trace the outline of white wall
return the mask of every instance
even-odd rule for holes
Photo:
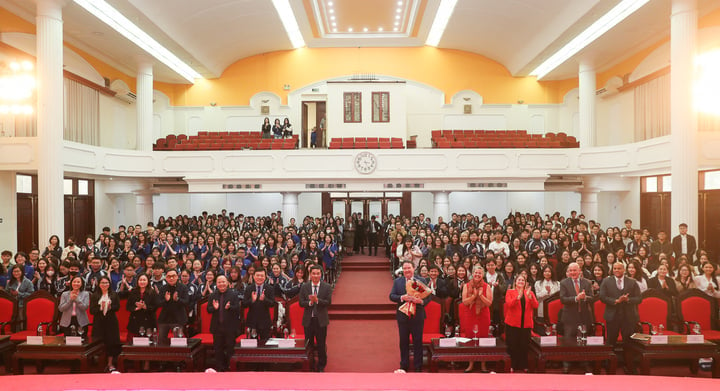
[[[314,217],[320,216],[322,212],[322,208],[321,193],[316,192],[314,193],[300,193],[298,197],[298,204],[297,223],[300,224],[305,216],[309,216]]]
[[[0,171],[0,201],[0,219],[3,219],[0,223],[0,251],[5,250],[11,250],[14,254],[17,250],[17,206],[16,183],[16,173],[11,171]]]
[[[160,194],[153,196],[153,206],[154,220],[158,220],[159,216],[198,215],[205,211],[211,214],[218,213],[223,209],[236,214],[254,215],[268,215],[282,209],[282,195],[278,193],[206,193],[202,194]]]
[[[411,201],[412,205],[411,210],[412,215],[415,216],[419,215],[420,213],[424,213],[426,217],[431,217],[434,221],[435,219],[433,215],[434,208],[433,204],[434,200],[433,194],[430,192],[411,192]]]

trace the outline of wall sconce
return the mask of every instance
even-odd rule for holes
[[[23,114],[28,115],[33,113],[34,109],[32,102],[36,83],[34,75],[34,64],[28,60],[20,62],[13,61],[7,64],[1,64],[0,71],[0,114],[9,114],[18,115]]]
[[[289,84],[284,84],[283,89],[286,91],[290,90],[290,88],[291,88]]]
[[[211,107],[215,107],[217,104],[217,102],[213,102],[215,101],[209,103]]]

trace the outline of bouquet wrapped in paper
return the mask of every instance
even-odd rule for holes
[[[415,280],[410,280],[406,282],[406,294],[413,297],[418,298],[422,300],[432,294],[432,290],[423,283],[419,281]],[[416,310],[416,304],[412,302],[405,302],[400,306],[398,310],[402,312],[411,318],[415,316]]]

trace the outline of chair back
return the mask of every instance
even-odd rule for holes
[[[691,321],[699,323],[702,330],[711,330],[716,329],[717,321],[717,301],[701,291],[697,289],[691,289],[682,292],[679,297],[679,304],[680,310],[678,311],[682,321]]]
[[[604,329],[601,325],[605,325],[604,313],[606,306],[598,297],[593,303],[593,307],[594,321],[597,325],[595,327],[595,335],[600,335]]]
[[[655,289],[649,289],[642,293],[642,301],[638,306],[638,313],[640,322],[647,322],[656,326],[660,324],[664,324],[667,327],[671,321],[671,298],[663,292]]]
[[[550,324],[559,325],[560,319],[560,311],[563,307],[560,297],[559,292],[556,292],[543,300],[543,312],[546,322]]]
[[[117,320],[118,318],[119,330],[122,337],[123,333],[127,334],[127,328],[129,321],[131,313],[127,309],[127,299],[119,299],[119,309],[116,314]]]
[[[424,307],[426,318],[425,316],[424,324],[423,333],[427,334],[432,333],[442,333],[441,328],[442,321],[443,319],[443,315],[446,311],[443,305],[444,301],[434,296],[432,296],[431,300]]]
[[[212,315],[207,312],[208,298],[206,297],[197,302],[199,315],[198,317],[200,322],[200,333],[205,334],[210,333],[211,317]]]
[[[289,330],[295,329],[297,334],[303,334],[303,330],[301,330],[302,325],[302,321],[304,313],[304,309],[299,304],[299,300],[298,296],[293,298],[287,302],[287,315],[288,324],[287,326]]]
[[[7,333],[11,333],[15,331],[14,323],[17,319],[18,313],[18,300],[5,290],[0,290],[0,335],[4,335]]]
[[[33,293],[25,299],[23,310],[25,314],[26,325],[25,330],[32,331],[36,330],[39,324],[44,323],[49,323],[50,327],[48,328],[51,332],[47,334],[54,333],[56,324],[58,317],[58,304],[57,299],[48,292],[44,290],[40,290]]]

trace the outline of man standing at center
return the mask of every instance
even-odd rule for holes
[[[563,305],[562,320],[564,338],[569,341],[575,341],[578,333],[577,326],[585,325],[587,331],[593,330],[592,327],[593,320],[591,308],[592,298],[592,286],[589,280],[582,278],[581,274],[580,267],[577,263],[573,262],[568,265],[567,270],[568,277],[562,280],[560,284],[560,300]],[[569,373],[569,362],[563,362],[563,373]]]
[[[422,340],[425,315],[424,306],[430,301],[430,296],[422,299],[407,294],[406,286],[408,282],[419,281],[427,286],[427,281],[423,278],[414,275],[415,268],[413,262],[405,260],[402,264],[402,268],[403,276],[395,279],[390,295],[390,300],[398,304],[398,309],[396,313],[396,319],[398,323],[400,352],[401,356],[400,367],[406,371],[409,369],[409,340],[411,334],[413,339],[414,365],[415,372],[421,372],[423,363],[423,345]],[[415,313],[409,316],[399,309],[406,303],[413,303],[415,307]]]
[[[622,336],[623,341],[628,341],[634,330],[639,318],[637,306],[642,300],[640,289],[634,278],[625,277],[625,265],[617,261],[613,266],[613,276],[609,276],[602,281],[599,293],[600,300],[606,305],[604,314],[604,318],[607,323],[607,332],[608,344],[616,345],[618,340],[618,333]]]
[[[318,372],[324,372],[327,362],[327,349],[326,345],[327,327],[329,323],[328,308],[330,306],[332,297],[332,286],[322,280],[322,266],[316,265],[311,267],[310,272],[310,281],[302,285],[299,295],[299,305],[305,309],[303,316],[302,324],[304,328],[304,332],[308,347],[312,348],[317,354],[317,364],[315,364],[315,359],[311,356],[311,369]]]

